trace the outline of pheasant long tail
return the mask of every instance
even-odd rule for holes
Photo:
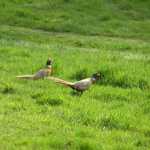
[[[73,85],[75,85],[71,82],[66,81],[55,77],[47,77],[47,79],[52,80],[57,83],[61,84],[65,86],[73,88]]]
[[[15,78],[22,79],[34,80],[34,75],[22,75],[20,76],[15,76],[17,77]]]

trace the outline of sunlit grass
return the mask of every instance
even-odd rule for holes
[[[12,28],[6,27],[2,29],[6,34],[1,34],[2,38],[0,41],[1,45],[0,50],[1,54],[0,57],[1,61],[0,96],[1,100],[0,113],[0,133],[1,149],[18,149],[22,148],[37,149],[80,149],[84,150],[107,149],[129,149],[143,148],[148,149],[149,145],[150,130],[149,113],[150,85],[149,54],[150,46],[148,42],[143,41],[115,38],[96,36],[83,36],[71,34],[58,34],[52,35],[45,33],[41,33],[29,30],[27,35],[22,35],[26,29],[20,28],[15,28],[15,33]],[[71,81],[75,81],[89,76],[95,72],[101,72],[104,76],[97,84],[93,86],[81,96],[73,95],[71,89],[65,88],[48,80],[30,81],[22,80],[18,80],[14,77],[17,75],[33,73],[45,65],[45,60],[50,56],[53,60],[53,76],[59,77]],[[124,51],[121,47],[127,48]]]
[[[79,150],[125,150],[130,149],[149,150],[150,144],[150,122],[149,118],[150,112],[150,46],[149,40],[150,36],[150,1],[146,0],[121,0],[54,0],[21,0],[6,0],[0,2],[0,149],[4,150],[29,149]],[[70,81],[76,81],[91,76],[94,72],[99,72],[103,75],[102,79],[81,95],[73,94],[72,89],[64,87],[46,79],[37,81],[17,80],[15,76],[25,74],[33,74],[44,66],[48,57],[51,57],[53,61],[53,69],[52,76],[58,77]]]

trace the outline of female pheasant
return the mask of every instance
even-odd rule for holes
[[[51,75],[52,71],[52,61],[49,57],[46,63],[46,67],[45,68],[40,70],[36,73],[32,75],[27,75],[15,76],[20,79],[26,79],[33,80],[44,79],[42,78],[49,76],[47,75]]]

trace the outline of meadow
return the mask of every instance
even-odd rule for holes
[[[141,1],[139,0],[120,0],[94,0],[90,1],[78,0],[57,0],[53,1],[43,0],[21,0],[8,0],[4,1],[0,1],[0,102],[0,149],[4,150],[37,149],[68,150],[146,150],[150,149],[150,27],[150,1],[146,0]],[[32,74],[44,66],[48,57],[53,58],[53,76],[61,78],[70,81],[76,81],[89,76],[96,72],[101,72],[104,77],[81,96],[73,95],[71,89],[62,86],[45,79],[36,81],[20,80],[16,80],[16,75],[27,74]]]

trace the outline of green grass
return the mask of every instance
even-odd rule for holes
[[[129,149],[140,150],[148,150],[150,146],[150,119],[149,121],[150,110],[150,45],[149,41],[150,37],[149,33],[150,17],[149,1],[131,0],[133,1],[97,0],[88,1],[78,0],[58,0],[49,2],[45,0],[41,2],[37,0],[20,1],[16,0],[11,1],[0,1],[0,75],[0,149],[8,150],[17,149],[41,149],[64,150],[125,150]],[[54,76],[71,81],[75,81],[88,76],[95,72],[101,72],[104,77],[81,96],[73,95],[72,90],[47,80],[30,81],[24,80],[18,80],[14,77],[17,75],[33,73],[44,66],[46,61],[49,56],[53,59]]]
[[[97,0],[52,0],[43,0],[42,2],[39,0],[21,0],[23,1],[15,0],[6,0],[0,2],[0,24],[18,26],[36,29],[40,29],[46,31],[63,32],[80,33],[78,34],[95,35],[115,36],[124,37],[128,37],[144,39],[150,39],[150,33],[149,35],[150,30],[149,25],[150,27],[150,1],[148,0]]]

